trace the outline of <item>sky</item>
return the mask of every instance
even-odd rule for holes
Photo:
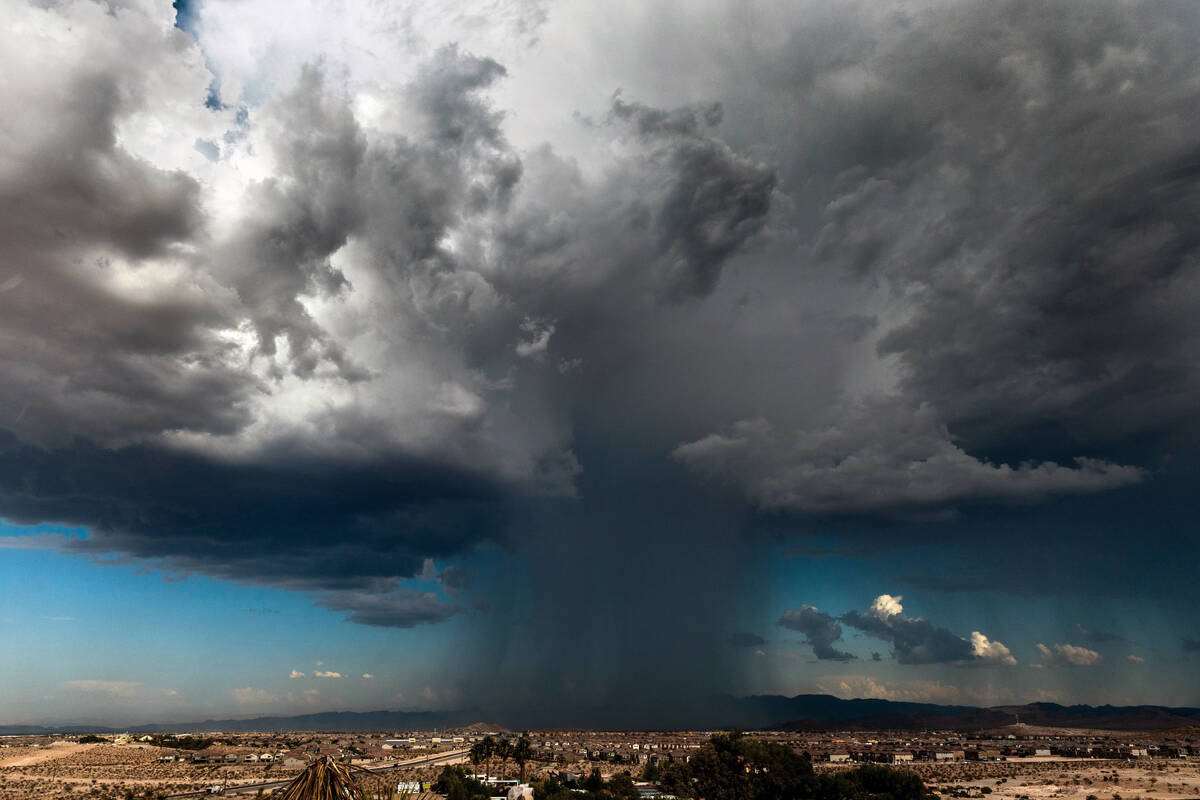
[[[814,693],[970,705],[1051,703],[1200,705],[1197,507],[1200,503],[1200,144],[1200,6],[1165,2],[640,2],[277,0],[6,0],[0,39],[0,210],[0,723],[147,723],[337,710],[474,710],[494,720],[516,713],[586,723],[594,709],[671,713],[715,695]]]

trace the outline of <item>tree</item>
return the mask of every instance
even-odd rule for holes
[[[495,742],[494,749],[495,755],[500,759],[501,765],[500,773],[502,778],[504,771],[504,765],[512,754],[512,745],[510,741],[505,738]]]
[[[435,791],[446,795],[447,800],[486,800],[490,795],[482,784],[466,774],[465,769],[458,766],[446,766],[443,770],[435,784]]]
[[[606,792],[612,796],[621,800],[639,800],[640,794],[630,774],[626,772],[613,776],[608,782],[606,787]]]
[[[526,736],[521,736],[511,748],[511,758],[518,764],[520,771],[520,782],[525,784],[526,776],[526,766],[527,762],[533,759],[533,749],[531,740]]]
[[[875,765],[863,765],[853,770],[832,774],[822,774],[819,800],[927,800],[932,796],[919,776],[914,773]]]
[[[487,760],[485,741],[481,740],[474,743],[469,750],[468,758],[475,768],[475,773],[477,774],[479,764]]]
[[[489,734],[477,743],[481,756],[481,760],[485,762],[485,777],[490,778],[490,763],[496,752],[496,742]]]
[[[535,779],[532,783],[535,800],[576,800],[579,796],[561,783],[555,777],[548,777],[542,780]]]
[[[656,783],[666,792],[682,798],[703,798],[707,800],[931,800],[931,794],[916,774],[884,767],[867,765],[847,772],[815,774],[809,759],[782,745],[748,738],[738,732],[716,735],[694,755],[690,764],[674,763],[661,765]]]
[[[593,768],[591,772],[583,783],[582,788],[591,793],[598,793],[604,788],[604,782],[601,776],[598,768]]]

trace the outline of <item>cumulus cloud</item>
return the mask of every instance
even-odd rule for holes
[[[905,615],[901,603],[902,597],[885,594],[877,597],[866,612],[851,611],[840,617],[841,621],[878,639],[889,642],[893,645],[893,655],[900,663],[911,664],[944,663],[1011,666],[1017,663],[1008,647],[997,641],[993,641],[978,631],[972,633],[969,639],[965,639],[920,617],[912,618]]]
[[[314,670],[313,676],[319,678],[341,679],[344,676],[340,673],[335,671],[330,671]]]
[[[859,515],[923,515],[943,513],[965,504],[1038,500],[1052,495],[1096,492],[1140,482],[1145,475],[1142,469],[1081,457],[1070,467],[1053,462],[997,464],[973,457],[956,444],[935,409],[923,403],[915,407],[895,398],[849,408],[834,423],[819,429],[779,433],[763,419],[739,422],[729,430],[678,446],[673,457],[703,476],[735,484],[765,509],[814,514]]]
[[[1142,657],[1135,654],[1130,654],[1127,656],[1127,660],[1132,663],[1138,663],[1136,664],[1144,663],[1146,659]]]
[[[1014,666],[1018,663],[1007,646],[999,642],[991,641],[983,634],[977,631],[971,633],[970,639],[972,647],[972,653],[975,659],[984,663],[993,663],[1008,666]]]
[[[777,622],[780,626],[803,634],[807,643],[812,646],[814,655],[820,660],[850,660],[856,658],[853,654],[835,649],[832,644],[842,639],[842,628],[833,617],[809,605],[803,605],[798,609],[790,609],[785,611]]]
[[[292,669],[289,675],[289,679],[299,679],[307,677],[304,672]]]
[[[363,673],[361,677],[365,680],[370,680],[375,678],[374,674],[368,673]]]
[[[1086,667],[1096,665],[1103,660],[1101,654],[1096,651],[1081,646],[1059,643],[1049,647],[1039,642],[1036,646],[1045,665],[1052,665]]]

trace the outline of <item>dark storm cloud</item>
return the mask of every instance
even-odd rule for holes
[[[391,607],[402,617],[404,605],[389,594],[399,578],[419,575],[426,557],[447,558],[467,551],[484,538],[503,538],[501,489],[486,478],[400,457],[363,464],[311,460],[301,451],[279,451],[271,462],[252,465],[217,464],[201,457],[144,446],[109,450],[82,443],[70,448],[48,451],[22,444],[6,433],[0,445],[0,502],[9,521],[25,524],[48,519],[92,528],[91,538],[59,541],[60,548],[102,559],[118,555],[150,560],[173,572],[189,572],[304,591],[369,591],[383,594],[383,605],[370,610],[377,620]],[[354,594],[337,595],[337,609],[353,610],[363,604]],[[451,582],[463,586],[453,571]]]
[[[984,445],[1049,420],[1066,425],[1065,447],[1113,442],[1187,418],[1181,395],[1194,386],[1194,318],[1187,310],[1196,300],[1192,265],[1198,251],[1196,149],[1188,131],[1195,88],[1183,78],[1196,70],[1196,55],[1184,31],[1195,25],[1194,11],[1179,5],[1147,17],[1110,4],[1045,6],[1011,3],[979,6],[898,37],[872,60],[868,69],[883,82],[862,97],[863,107],[887,95],[904,101],[887,105],[889,130],[927,130],[926,134],[847,173],[817,241],[816,254],[910,299],[912,316],[879,339],[879,353],[901,359],[905,394],[934,402],[950,426]]]
[[[351,622],[376,627],[409,628],[417,625],[441,622],[456,614],[460,609],[457,605],[443,601],[434,594],[403,590],[388,594],[339,590],[324,593],[317,601],[317,605],[340,611],[350,612],[346,619]]]
[[[920,617],[911,618],[904,614],[899,598],[881,594],[866,612],[851,611],[841,616],[840,621],[873,637],[892,644],[894,657],[902,664],[932,664],[936,663],[973,664],[996,664],[1011,666],[1017,663],[1006,646],[978,632],[973,632],[969,641]]]
[[[895,658],[903,664],[953,663],[970,659],[973,655],[970,643],[946,629],[935,626],[927,620],[907,618],[900,614],[887,617],[880,617],[852,610],[840,618],[843,622],[876,638],[893,644]]]
[[[832,408],[824,421],[776,419],[753,431],[754,418],[680,446],[676,457],[702,475],[728,480],[765,508],[800,512],[929,516],[967,506],[1111,489],[1146,478],[1136,466],[1149,442],[1169,431],[1195,430],[1189,400],[1196,388],[1195,262],[1200,251],[1198,156],[1194,141],[1197,55],[1188,40],[1197,23],[1194,9],[1176,5],[1146,16],[1118,4],[1036,5],[1014,2],[898,10],[849,22],[835,12],[796,32],[794,54],[771,64],[782,116],[799,129],[783,186],[822,211],[808,251],[818,268],[831,268],[881,293],[868,334],[879,356],[895,363],[894,378],[882,379],[863,405]]]
[[[335,69],[305,65],[286,89],[239,113],[202,103],[211,79],[186,33],[159,30],[144,8],[132,9],[124,29],[84,5],[39,11],[38,24],[85,31],[76,71],[65,53],[32,53],[31,59],[55,60],[61,86],[27,102],[26,122],[54,119],[51,138],[29,126],[1,186],[4,262],[26,266],[1,281],[0,397],[11,412],[0,448],[0,514],[14,523],[56,522],[88,528],[89,538],[44,543],[106,561],[147,560],[175,574],[199,574],[308,592],[322,605],[365,625],[402,627],[445,619],[477,601],[470,569],[452,565],[435,574],[445,595],[416,593],[400,582],[424,576],[426,560],[467,558],[481,542],[510,544],[511,506],[532,496],[571,495],[579,468],[555,381],[570,379],[564,363],[590,362],[602,343],[577,340],[578,350],[551,361],[556,331],[588,325],[592,291],[624,304],[632,288],[651,305],[637,312],[645,319],[658,301],[711,293],[726,262],[763,227],[775,181],[771,168],[737,153],[711,134],[718,108],[665,110],[618,102],[604,132],[629,150],[598,183],[568,181],[553,194],[525,188],[525,162],[505,141],[502,116],[484,93],[506,74],[500,63],[447,46],[383,99],[409,122],[406,136],[365,127]],[[202,180],[137,159],[116,132],[132,115],[178,103],[172,80],[196,93],[178,125],[196,124],[220,168],[263,151],[271,169],[233,195],[215,195],[219,177],[199,161]],[[550,184],[572,166],[548,149],[524,155]],[[107,39],[120,37],[148,60],[117,58]],[[149,82],[154,57],[162,57],[165,77]],[[604,324],[628,328],[619,314]],[[224,123],[237,135],[213,134]]]
[[[655,220],[660,230],[659,281],[667,297],[684,298],[710,294],[719,279],[721,267],[730,255],[764,227],[776,178],[772,169],[733,153],[727,146],[703,134],[703,128],[717,125],[723,116],[719,103],[698,109],[686,108],[669,111],[621,101],[619,97],[613,100],[612,116],[629,124],[640,138],[653,146],[652,159],[664,161],[674,178]]]
[[[826,428],[792,434],[778,433],[763,419],[737,423],[727,433],[713,434],[675,449],[675,458],[702,475],[738,484],[763,508],[812,514],[859,515],[879,514],[899,516],[939,514],[961,504],[1040,499],[1050,495],[1101,491],[1141,481],[1144,473],[1139,469],[1081,457],[1070,467],[1051,462],[1013,466],[985,462],[966,453],[954,441],[934,408],[924,405],[914,408],[902,402],[888,401],[845,410],[841,418]]]
[[[842,629],[834,618],[812,606],[805,605],[798,609],[790,609],[785,611],[778,621],[779,626],[802,633],[818,659],[825,660],[850,660],[856,658],[853,654],[836,650],[832,645],[842,639]]]
[[[729,644],[738,647],[758,647],[764,645],[767,641],[762,637],[754,633],[738,632],[734,632],[728,638]]]
[[[192,46],[192,39],[131,11],[119,31],[104,17],[74,21],[88,35],[73,56],[58,54],[64,84],[31,103],[27,121],[54,118],[52,137],[18,126],[13,142],[21,154],[0,184],[4,261],[18,271],[2,284],[0,366],[7,418],[0,446],[0,514],[16,524],[52,521],[89,528],[90,538],[61,541],[56,546],[103,560],[146,559],[173,573],[195,573],[310,592],[323,604],[365,624],[404,626],[448,618],[459,606],[397,588],[400,580],[419,574],[425,559],[466,555],[479,541],[503,539],[502,494],[523,488],[481,462],[451,467],[444,452],[418,454],[380,434],[390,424],[367,409],[326,407],[320,435],[279,427],[262,435],[249,431],[286,376],[361,385],[371,376],[308,311],[309,298],[339,298],[352,288],[331,257],[357,235],[395,259],[382,270],[432,257],[452,220],[487,209],[488,181],[465,178],[498,144],[494,115],[469,95],[499,73],[478,60],[443,50],[430,69],[429,82],[411,87],[414,113],[430,121],[431,139],[419,144],[396,140],[370,147],[345,100],[317,68],[305,68],[292,92],[250,116],[274,147],[276,174],[249,186],[245,213],[226,237],[207,230],[196,179],[159,169],[126,153],[115,132],[123,119],[151,104],[175,100],[151,94],[153,57]],[[430,418],[449,438],[477,436],[468,394],[443,388]],[[380,188],[408,195],[409,205],[392,206],[390,229],[382,234],[365,204],[380,200]],[[110,59],[106,34],[138,41],[144,60]],[[187,62],[166,65],[164,81],[193,79]],[[441,575],[446,588],[467,589],[466,575],[451,568]],[[73,74],[71,58],[86,58],[90,48],[95,62]],[[247,330],[257,345],[240,352],[236,336]],[[450,136],[460,149],[456,157],[442,152]],[[66,23],[46,9],[42,24]],[[85,3],[68,11],[87,16],[93,10]],[[146,45],[165,36],[165,52]]]
[[[406,627],[490,607],[478,659],[480,693],[511,686],[587,704],[722,688],[740,646],[754,646],[733,613],[767,588],[726,589],[746,556],[747,503],[774,518],[816,517],[864,543],[836,548],[856,559],[909,542],[956,538],[967,555],[1009,546],[1008,531],[935,533],[896,523],[1002,506],[1144,491],[1154,465],[1133,449],[1149,434],[1187,430],[1194,420],[1197,281],[1196,18],[1180,7],[1003,3],[915,9],[833,3],[803,20],[771,19],[770,45],[701,59],[729,67],[729,91],[650,74],[602,107],[613,86],[579,96],[594,150],[509,145],[506,113],[567,116],[573,108],[497,108],[488,96],[523,67],[447,46],[399,77],[377,52],[378,72],[353,85],[334,58],[255,84],[242,113],[203,102],[213,81],[190,37],[133,8],[116,17],[82,3],[37,11],[39,21],[93,34],[5,68],[28,78],[0,89],[9,108],[21,108],[0,174],[0,427],[0,516],[19,522],[57,521],[89,528],[91,537],[57,545],[98,559],[143,559],[175,571],[296,589],[358,624]],[[1007,646],[896,613],[797,611],[778,622],[804,635],[819,660],[851,658],[837,648],[845,624],[888,643],[901,663],[1013,664]],[[532,578],[510,586],[469,565],[435,568],[497,543],[515,552]],[[197,158],[187,173],[152,148],[133,155],[148,112]],[[940,585],[967,592],[1016,586],[1031,548],[1003,556],[1006,573]],[[1071,521],[1038,531],[1069,559],[1081,536]],[[662,678],[630,674],[649,640],[662,643]],[[532,657],[511,629],[519,615],[531,640],[577,643]],[[1082,580],[1049,564],[1037,582],[1056,587]],[[844,517],[887,517],[872,539]],[[439,594],[413,592],[406,579],[439,580]],[[727,496],[694,476],[737,488]]]

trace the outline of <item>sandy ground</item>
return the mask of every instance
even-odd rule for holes
[[[67,742],[56,742],[52,745],[44,748],[18,748],[23,752],[15,754],[5,754],[0,760],[0,768],[31,766],[42,762],[61,758],[90,749],[96,745],[89,744],[79,744]]]
[[[1187,800],[1200,797],[1200,763],[1193,761],[1149,761],[1143,762],[1082,760],[1062,761],[1029,759],[1017,762],[1002,762],[991,764],[921,765],[913,768],[944,798],[965,796],[995,800],[1148,800]]]
[[[228,763],[197,765],[185,762],[157,763],[156,759],[165,751],[156,748],[134,744],[122,746],[56,742],[50,745],[0,748],[0,800],[123,800],[130,791],[137,800],[202,789],[214,785],[231,786],[292,778],[299,772],[299,768],[285,768],[280,764]],[[441,771],[442,766],[407,769],[406,779],[431,780]],[[397,774],[379,776],[380,787],[394,784]]]

